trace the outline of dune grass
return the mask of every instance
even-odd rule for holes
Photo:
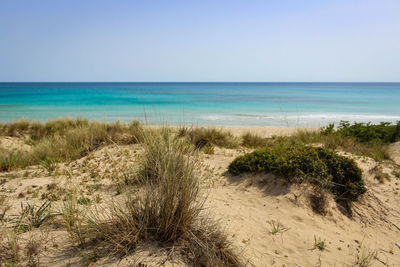
[[[41,164],[52,163],[77,159],[86,155],[90,152],[106,145],[115,144],[129,144],[139,142],[139,133],[142,127],[138,122],[134,122],[127,124],[119,122],[109,123],[102,123],[95,121],[90,122],[85,119],[71,119],[65,118],[44,123],[36,122],[29,122],[24,120],[2,125],[0,132],[4,135],[24,137],[27,143],[31,145],[30,151],[0,151],[0,171],[8,171],[19,168],[23,168],[27,166]]]
[[[201,149],[208,145],[213,145],[226,148],[237,148],[240,144],[240,140],[234,136],[231,132],[220,129],[213,127],[192,127],[190,128],[186,127],[182,127],[178,130],[177,137],[184,137],[188,139],[197,149]]]
[[[311,145],[319,144],[328,149],[335,150],[339,150],[351,153],[355,155],[364,156],[370,157],[378,161],[389,160],[390,158],[388,151],[388,145],[384,143],[374,142],[369,142],[363,143],[358,141],[353,137],[348,136],[344,136],[339,133],[334,132],[326,134],[322,130],[318,131],[304,130],[299,130],[291,136],[282,136],[276,137],[273,142],[274,145],[283,143],[290,144],[313,144]]]
[[[144,153],[141,161],[140,170],[136,173],[132,173],[132,179],[136,180],[135,185],[127,194],[123,202],[112,202],[105,208],[91,210],[80,227],[71,228],[74,236],[80,236],[80,241],[84,240],[84,246],[94,246],[107,252],[123,255],[133,252],[145,242],[154,241],[179,251],[187,263],[196,266],[242,266],[239,258],[233,251],[225,235],[211,219],[207,217],[203,210],[204,196],[201,191],[196,153],[193,146],[188,146],[187,142],[174,137],[170,129],[164,128],[143,131],[143,141]]]
[[[256,148],[265,147],[272,142],[272,139],[262,137],[262,136],[255,134],[250,133],[252,132],[247,132],[241,136],[242,141],[241,144],[242,146],[250,148]]]
[[[56,120],[51,120],[45,123],[22,120],[4,124],[0,124],[0,135],[17,136],[23,138],[32,148],[28,151],[8,151],[4,149],[0,149],[0,171],[8,171],[32,165],[40,164],[50,167],[58,162],[73,160],[85,156],[91,151],[110,144],[128,144],[142,142],[140,133],[143,127],[136,121],[128,124],[119,122],[105,123],[79,118],[75,119],[65,118]],[[337,149],[363,156],[367,156],[379,161],[389,159],[387,148],[389,142],[399,140],[400,124],[394,125],[387,123],[382,123],[378,125],[356,123],[352,125],[343,121],[336,130],[333,125],[317,130],[300,130],[290,136],[282,136],[267,138],[248,132],[239,137],[234,136],[231,132],[213,127],[181,127],[176,134],[177,137],[185,139],[198,149],[202,149],[205,153],[212,154],[215,146],[227,148],[237,148],[241,146],[251,148],[272,147],[282,143],[291,144],[320,144],[329,149]]]

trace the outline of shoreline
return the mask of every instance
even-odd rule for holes
[[[165,125],[173,129],[178,129],[182,127],[193,128],[215,128],[230,132],[235,136],[240,136],[244,134],[249,132],[253,134],[258,135],[262,137],[283,136],[287,136],[302,130],[307,131],[316,131],[321,128],[315,127],[302,127],[280,126],[234,126],[212,125],[207,126],[195,125],[183,125],[179,126],[173,125]],[[165,126],[163,125],[145,125],[143,126],[155,128]]]

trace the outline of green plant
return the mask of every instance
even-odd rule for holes
[[[288,228],[283,227],[279,221],[277,221],[271,220],[266,222],[269,223],[271,227],[270,233],[273,235],[278,234],[278,233],[282,234],[290,229]]]
[[[334,133],[334,123],[330,123],[330,124],[327,125],[329,126],[323,127],[321,129],[321,134],[326,135],[330,135]]]
[[[45,159],[40,162],[41,166],[47,170],[50,175],[56,168],[57,166],[56,160],[54,160],[54,159],[50,157],[46,157]]]
[[[320,249],[318,250],[322,251],[326,249],[326,245],[325,240],[323,240],[320,238],[316,239],[318,238],[315,236],[314,237],[314,249]]]
[[[289,136],[281,136],[269,139],[270,145],[273,146],[283,143],[295,145],[314,144],[318,143],[329,149],[338,149],[360,155],[371,157],[378,161],[391,158],[388,152],[388,147],[386,143],[372,141],[374,142],[361,142],[352,136],[341,134],[339,130],[334,130],[333,126],[329,126],[324,128],[319,131],[313,130],[300,130]]]
[[[4,152],[0,154],[0,172],[5,172],[10,171],[19,167],[24,167],[28,165],[29,165],[29,160],[25,155],[24,153],[17,151],[12,151],[8,153]]]
[[[391,143],[400,140],[400,122],[393,126],[390,122],[381,122],[380,124],[362,123],[357,123],[351,124],[347,121],[341,121],[336,132],[338,134],[354,138],[358,141],[364,143],[370,142],[385,143]]]
[[[361,172],[354,160],[347,158],[327,149],[301,145],[285,145],[287,144],[252,152],[236,158],[231,162],[228,168],[229,172],[235,175],[247,172],[261,172],[272,173],[286,178],[291,182],[301,182],[306,181],[328,189],[335,195],[337,199],[341,199],[354,201],[361,195],[366,192]]]
[[[214,146],[210,144],[207,144],[207,145],[203,147],[203,152],[206,154],[210,154],[208,155],[213,154],[214,154],[215,150],[214,152]]]
[[[71,238],[79,247],[83,247],[86,242],[86,234],[84,228],[84,218],[82,212],[79,210],[76,196],[76,192],[71,191],[68,195],[66,199],[62,202],[61,206],[60,211],[65,228],[66,227],[67,231]]]
[[[82,196],[78,198],[77,203],[81,205],[89,205],[91,202],[90,198]]]
[[[41,206],[37,206],[29,203],[25,206],[21,202],[21,213],[17,219],[14,223],[14,227],[16,230],[24,232],[29,230],[32,228],[39,228],[42,224],[55,216],[59,215],[54,213],[50,212],[51,202],[46,200]]]

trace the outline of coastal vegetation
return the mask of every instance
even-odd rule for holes
[[[168,259],[176,254],[185,264],[193,266],[243,266],[246,260],[231,242],[235,235],[227,232],[208,212],[206,183],[213,185],[218,177],[208,177],[209,170],[203,166],[204,159],[212,160],[223,155],[226,163],[221,170],[221,177],[227,181],[234,175],[244,175],[248,178],[254,173],[271,173],[284,179],[285,183],[309,184],[311,190],[307,204],[314,212],[325,216],[328,212],[328,196],[344,203],[356,202],[367,190],[362,171],[351,156],[343,155],[340,151],[372,157],[380,161],[390,158],[381,149],[393,141],[398,141],[398,125],[383,123],[379,125],[342,123],[336,129],[333,125],[320,129],[301,130],[292,135],[267,137],[248,132],[240,136],[222,128],[212,127],[191,127],[145,126],[137,122],[127,123],[118,122],[104,123],[79,119],[61,119],[43,123],[24,120],[0,125],[0,133],[5,141],[15,142],[19,146],[3,145],[0,151],[0,171],[4,174],[0,180],[0,185],[9,183],[16,179],[27,180],[34,177],[46,177],[46,183],[36,185],[41,178],[30,182],[32,186],[21,190],[8,187],[0,193],[0,263],[38,266],[41,252],[40,240],[33,237],[26,242],[25,236],[52,227],[58,231],[64,231],[85,265],[107,258],[119,258],[138,253],[149,244],[166,252]],[[263,219],[272,237],[290,235],[295,228],[280,218],[267,215]],[[328,241],[320,238],[314,238],[314,248],[324,252]],[[9,194],[14,194],[16,200],[8,201]],[[398,176],[396,168],[391,176]],[[249,242],[243,237],[242,244]]]
[[[61,189],[55,184],[50,184],[47,188],[49,193],[41,196],[56,201],[62,199],[62,205],[58,212],[51,210],[51,200],[46,200],[39,206],[29,203],[25,205],[21,203],[21,213],[7,223],[13,226],[11,231],[16,235],[38,228],[52,220],[58,221],[67,231],[76,247],[84,253],[95,251],[96,255],[91,261],[107,256],[118,257],[132,253],[148,242],[156,242],[165,249],[180,254],[185,263],[195,266],[242,266],[242,259],[237,255],[226,235],[220,228],[217,222],[204,212],[204,202],[207,197],[201,187],[202,174],[199,169],[198,149],[184,138],[177,138],[171,128],[163,127],[155,129],[145,128],[137,124],[114,123],[109,125],[95,122],[65,120],[42,124],[32,124],[25,121],[3,126],[1,133],[25,138],[32,148],[27,151],[11,151],[2,163],[2,172],[25,167],[31,164],[39,164],[51,174],[56,170],[58,161],[69,161],[86,156],[95,150],[108,145],[134,144],[140,141],[143,151],[137,164],[138,168],[127,170],[124,174],[124,192],[118,200],[107,202],[100,209],[91,204],[92,199],[82,195],[80,185],[71,185]],[[0,253],[1,261],[19,263],[19,251],[10,251],[7,243],[2,243],[3,249]],[[10,253],[15,253],[15,257],[5,257]],[[119,181],[115,180],[115,184],[119,187]],[[33,190],[25,194],[34,194]],[[21,198],[26,195],[20,192]],[[52,191],[57,191],[53,197]]]
[[[198,149],[204,148],[208,145],[213,145],[226,148],[237,148],[240,143],[239,139],[234,136],[231,132],[220,129],[213,127],[193,127],[189,128],[184,126],[178,130],[177,136],[186,138],[190,142]]]
[[[29,151],[14,150],[8,151],[3,148],[0,152],[0,171],[9,171],[16,168],[22,168],[31,165],[35,165],[39,164],[51,166],[51,163],[72,160],[80,158],[101,147],[115,143],[120,144],[129,144],[139,142],[138,136],[141,127],[139,123],[135,121],[129,124],[125,124],[120,122],[108,123],[102,123],[79,118],[75,119],[68,118],[49,121],[45,123],[35,122],[31,122],[24,120],[0,125],[0,133],[7,136],[23,138],[30,147]]]
[[[131,173],[137,181],[135,190],[131,191],[124,200],[123,206],[112,203],[107,212],[94,211],[83,224],[86,243],[107,249],[118,254],[126,254],[135,250],[143,241],[155,241],[170,245],[172,249],[179,250],[187,262],[194,266],[205,264],[209,266],[242,266],[239,257],[233,252],[225,234],[220,230],[218,225],[202,213],[204,200],[201,190],[197,161],[194,150],[190,148],[182,140],[174,139],[169,129],[164,129],[144,131],[142,136],[143,140],[144,152],[138,173]]]
[[[243,155],[234,159],[227,169],[234,175],[250,172],[258,172],[271,173],[286,178],[290,182],[308,182],[329,190],[334,194],[337,199],[345,200],[356,201],[359,196],[366,192],[361,172],[354,160],[347,158],[327,149],[301,145],[279,145],[273,148],[268,148]]]

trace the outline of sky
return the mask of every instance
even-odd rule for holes
[[[400,82],[400,0],[245,0],[160,1],[84,0],[43,0],[39,1],[25,0],[0,0],[0,82],[163,82],[201,82],[236,81],[259,82]]]

